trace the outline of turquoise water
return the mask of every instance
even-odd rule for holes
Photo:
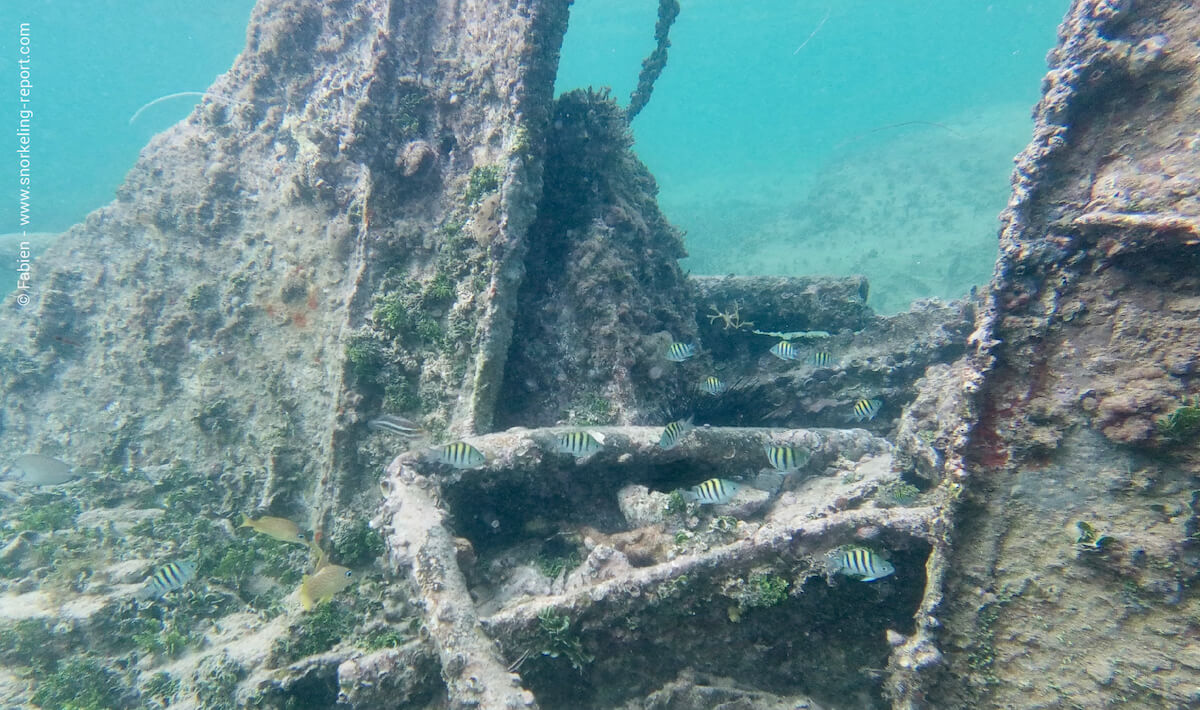
[[[634,123],[637,150],[659,181],[661,205],[672,222],[687,232],[688,268],[697,273],[865,273],[872,281],[871,303],[880,311],[895,311],[922,296],[956,297],[990,277],[995,255],[997,216],[1008,198],[1012,157],[1028,142],[1045,59],[1068,1],[919,2],[759,0],[755,2],[685,1],[672,32],[669,60],[650,103]],[[624,103],[634,87],[641,60],[652,48],[657,5],[653,0],[578,0],[574,5],[558,81],[559,90],[588,85],[610,85]]]
[[[0,57],[5,57],[5,87],[17,83],[9,58],[15,63],[19,23],[29,22],[34,90],[32,217],[30,232],[60,232],[80,221],[90,211],[108,203],[148,139],[187,115],[196,101],[185,99],[152,107],[131,126],[128,121],[141,105],[162,95],[184,91],[204,91],[218,75],[227,70],[244,45],[246,26],[253,3],[249,0],[218,0],[210,4],[175,0],[90,0],[86,2],[33,1],[6,8],[0,30]],[[0,234],[19,230],[16,199],[0,199]],[[18,106],[14,89],[0,91],[0,109],[8,121],[14,121]]]
[[[919,296],[956,297],[991,276],[998,214],[1007,199],[1011,158],[1027,143],[1045,57],[1067,1],[971,3],[949,0],[918,3],[689,0],[673,28],[669,61],[649,105],[635,121],[636,149],[660,182],[660,203],[670,219],[688,234],[686,268],[699,273],[868,274],[872,283],[871,303],[880,311],[897,311]],[[66,3],[30,2],[0,36],[0,56],[15,56],[17,20],[31,22],[35,78],[35,175],[31,231],[58,233],[109,201],[146,140],[188,114],[194,101],[184,98],[154,106],[130,126],[129,119],[145,102],[169,93],[206,89],[240,52],[252,1],[224,0],[204,9],[181,0]],[[608,85],[626,102],[645,54],[653,47],[655,0],[576,0],[562,58],[558,89]],[[0,201],[0,233],[18,231],[16,200]],[[16,112],[15,94],[5,91],[0,103],[7,116]]]

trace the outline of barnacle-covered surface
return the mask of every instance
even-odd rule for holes
[[[734,342],[735,353],[722,364],[722,376],[737,384],[738,397],[751,400],[755,404],[725,413],[722,403],[698,396],[693,388],[691,400],[706,423],[787,426],[864,427],[883,435],[890,430],[904,408],[918,395],[917,382],[931,365],[947,364],[961,357],[974,312],[973,303],[963,300],[946,303],[931,300],[916,302],[909,311],[889,316],[872,316],[860,329],[838,328],[826,338],[795,341],[801,353],[797,361],[781,361],[768,352],[777,339],[760,335],[724,335],[717,341]],[[859,399],[880,399],[883,406],[871,420],[857,421],[852,406]],[[817,365],[809,361],[815,352],[828,355],[828,363]],[[681,403],[674,406],[682,410],[689,406]]]
[[[42,282],[28,308],[7,300],[0,342],[0,389],[5,403],[0,442],[6,452],[41,451],[87,467],[182,464],[219,475],[254,475],[244,503],[295,516],[346,503],[374,488],[364,470],[380,470],[391,457],[359,447],[370,436],[362,422],[382,410],[419,417],[431,431],[487,429],[508,346],[526,236],[540,190],[543,136],[568,3],[558,0],[499,5],[481,1],[419,3],[267,1],[257,5],[244,53],[211,90],[228,100],[203,102],[187,120],[151,140],[114,201],[68,232],[38,264]],[[484,36],[468,28],[492,27]]]
[[[861,330],[873,320],[874,314],[868,305],[869,285],[866,278],[859,276],[837,277],[800,276],[796,277],[772,276],[693,276],[701,306],[698,319],[701,325],[701,334],[709,348],[718,348],[720,341],[740,331],[818,331]],[[721,314],[737,313],[737,319],[732,322]]]
[[[412,638],[403,605],[383,609],[373,564],[381,545],[361,523],[379,502],[377,476],[393,455],[387,433],[370,432],[364,422],[382,411],[414,417],[431,434],[488,428],[508,348],[526,234],[536,208],[555,69],[569,4],[564,0],[426,2],[262,0],[252,15],[244,51],[189,118],[149,142],[113,202],[70,230],[36,263],[40,280],[27,307],[6,299],[0,333],[0,446],[6,457],[34,450],[80,466],[81,480],[56,490],[30,492],[4,508],[1,615],[7,634],[0,648],[46,648],[44,665],[5,676],[3,705],[61,707],[74,687],[80,707],[285,705],[300,697],[335,702],[337,662],[327,660],[293,672],[280,670],[336,647],[396,647]],[[233,528],[239,513],[285,516],[315,533],[334,562],[352,565],[362,580],[338,599],[301,615],[291,594],[314,562],[303,546],[261,540]],[[136,606],[127,594],[156,567],[178,557],[198,562],[197,579],[168,598]],[[383,682],[430,695],[420,678]],[[265,677],[278,679],[285,691],[255,687]]]
[[[1200,703],[1200,655],[1197,651],[1200,557],[1196,536],[1198,472],[1192,413],[1200,322],[1200,284],[1197,280],[1200,207],[1200,160],[1195,150],[1200,12],[1193,4],[1076,1],[1062,27],[1037,111],[1034,140],[1018,161],[1012,202],[1003,216],[1000,261],[972,340],[971,359],[926,381],[942,391],[919,399],[920,421],[901,427],[905,464],[922,477],[958,479],[965,487],[948,566],[940,629],[929,629],[946,656],[942,670],[897,686],[904,707],[1192,707]]]
[[[655,179],[632,151],[632,136],[624,110],[604,91],[569,91],[556,99],[547,140],[544,189],[528,239],[532,257],[526,263],[512,345],[496,415],[498,426],[543,426],[566,420],[592,424],[634,423],[639,413],[681,386],[675,378],[665,377],[663,354],[672,341],[696,342],[696,323],[692,316],[693,290],[676,261],[685,255],[681,234],[669,224],[657,206]]]

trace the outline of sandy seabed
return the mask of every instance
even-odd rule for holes
[[[687,233],[686,241],[690,256],[682,264],[693,273],[763,275],[866,274],[871,284],[870,304],[880,314],[905,310],[917,298],[958,298],[990,280],[997,253],[998,217],[1009,196],[1013,157],[1024,147],[1032,130],[1028,106],[1003,106],[959,115],[938,122],[899,125],[844,139],[815,171],[798,171],[794,174],[726,174],[679,181],[662,176],[660,202],[670,219]]]

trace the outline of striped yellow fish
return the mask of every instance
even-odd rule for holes
[[[771,354],[782,360],[789,361],[798,359],[799,353],[795,345],[787,341],[780,341],[769,350]]]
[[[892,564],[867,548],[855,546],[846,546],[835,550],[829,555],[830,567],[832,571],[859,578],[865,582],[873,581],[893,574],[896,570]]]
[[[697,502],[701,504],[724,504],[730,502],[735,496],[741,487],[738,483],[724,479],[712,478],[681,492],[685,502]]]
[[[160,597],[172,591],[182,588],[196,575],[197,565],[194,561],[184,560],[169,563],[158,569],[144,584],[135,595],[137,599],[142,600]]]
[[[441,463],[449,465],[455,468],[464,469],[472,468],[482,465],[486,460],[486,456],[472,445],[461,441],[442,446],[434,450],[434,458]]]
[[[679,420],[671,422],[665,427],[660,439],[659,445],[662,449],[667,450],[674,448],[682,437],[694,427],[693,422],[693,418],[690,417],[686,420]]]
[[[821,351],[817,351],[810,354],[807,361],[809,364],[815,367],[822,368],[829,367],[832,358],[828,352]]]
[[[861,399],[856,401],[853,407],[853,416],[856,421],[873,420],[875,416],[882,406],[883,402],[879,399]]]
[[[310,610],[316,605],[327,601],[354,581],[354,573],[348,568],[342,566],[330,564],[320,568],[311,575],[305,575],[300,587],[299,594],[302,607],[306,611]]]
[[[603,448],[604,437],[598,433],[583,431],[572,431],[560,434],[556,439],[556,449],[558,453],[570,454],[578,458],[585,457]]]
[[[764,450],[773,468],[783,472],[795,470],[803,466],[809,457],[809,452],[790,447],[765,444]]]
[[[254,520],[243,514],[240,527],[248,527],[255,531],[281,541],[308,545],[308,541],[299,526],[293,522],[284,518],[265,516]]]
[[[722,394],[728,389],[728,385],[722,380],[715,376],[710,376],[701,381],[699,387],[701,391],[713,396],[718,396]]]
[[[682,362],[696,355],[696,345],[689,343],[672,342],[668,348],[665,356],[667,360],[674,362]]]

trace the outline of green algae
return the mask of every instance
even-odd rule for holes
[[[737,603],[736,611],[739,614],[747,609],[773,607],[787,600],[790,583],[787,579],[769,570],[758,570],[745,579],[733,578],[724,583],[721,593]]]
[[[355,376],[364,381],[375,381],[385,364],[385,360],[382,346],[373,336],[366,334],[356,334],[349,339],[345,347],[345,355]]]
[[[198,670],[194,688],[196,696],[205,710],[232,710],[238,706],[236,695],[237,686],[246,673],[246,668],[223,652],[218,656],[213,656],[205,659]]]
[[[615,418],[610,400],[598,392],[582,392],[575,397],[568,408],[568,418],[570,423],[580,425],[604,425],[611,424]]]
[[[670,515],[682,515],[686,513],[687,509],[687,503],[683,496],[682,491],[678,490],[674,490],[669,494],[667,502],[664,506],[664,512]]]
[[[539,613],[539,635],[542,646],[541,651],[542,655],[554,658],[565,657],[574,669],[580,672],[594,660],[594,656],[586,652],[579,637],[570,631],[570,619],[565,615],[555,613],[552,609],[548,608]]]
[[[335,526],[330,538],[331,546],[331,557],[343,565],[351,568],[362,567],[372,564],[386,549],[382,536],[379,532],[371,528],[367,520],[362,517],[349,522],[341,522]]]
[[[355,645],[362,650],[371,651],[387,648],[397,648],[407,641],[409,637],[394,628],[384,627],[382,628],[373,628],[357,638]]]
[[[717,538],[724,539],[731,538],[736,532],[739,522],[736,517],[722,515],[714,518],[709,522],[708,532]]]
[[[777,575],[763,573],[753,575],[749,581],[750,594],[744,601],[744,607],[768,607],[777,605],[786,600],[789,581]]]
[[[162,707],[170,707],[180,687],[180,681],[166,672],[160,671],[151,676],[141,687],[142,696],[158,701]]]
[[[271,650],[271,663],[275,666],[286,664],[328,650],[348,636],[356,624],[357,616],[349,606],[336,600],[329,603],[319,605],[312,612],[304,614],[293,623],[287,632],[276,639]]]
[[[468,176],[468,184],[464,194],[464,201],[469,205],[475,204],[484,196],[498,189],[500,185],[500,166],[495,164],[476,166],[472,168]]]
[[[122,699],[127,690],[119,676],[111,670],[88,658],[75,658],[62,663],[53,673],[39,678],[31,701],[37,707],[58,710],[105,710],[126,707]]]
[[[1190,402],[1186,399],[1174,410],[1165,417],[1158,419],[1156,423],[1158,432],[1168,443],[1179,444],[1187,442],[1195,438],[1200,429],[1200,395],[1196,395]]]
[[[16,529],[46,532],[72,528],[81,510],[79,502],[60,494],[36,494],[27,503],[25,509],[17,514]]]
[[[892,505],[905,506],[913,502],[918,498],[920,491],[916,486],[899,479],[883,484],[879,489],[879,495],[881,502]]]
[[[63,640],[54,630],[50,620],[43,618],[21,620],[13,624],[0,627],[0,660],[9,666],[28,666],[39,675],[44,675],[54,669],[58,659]]]
[[[544,542],[538,554],[534,559],[534,564],[543,575],[551,579],[556,579],[565,572],[572,570],[582,562],[582,549],[567,537],[556,535]]]

